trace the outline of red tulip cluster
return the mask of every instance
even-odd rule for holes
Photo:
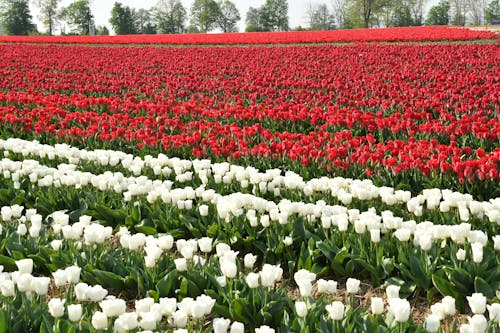
[[[234,47],[218,48],[163,48],[52,46],[14,44],[0,46],[0,122],[35,135],[49,133],[66,139],[95,137],[101,140],[123,140],[150,146],[160,145],[170,153],[178,149],[189,150],[196,157],[222,156],[234,159],[254,156],[295,160],[305,165],[316,163],[328,169],[365,168],[367,176],[385,169],[395,174],[418,171],[426,175],[443,173],[455,175],[459,181],[498,180],[500,125],[498,114],[500,94],[500,61],[498,46],[490,44],[436,45],[359,44],[346,46]]]
[[[494,33],[485,31],[475,31],[464,28],[457,28],[442,26],[428,26],[424,27],[407,27],[372,29],[316,31],[276,32],[232,33],[202,34],[143,35],[95,36],[0,36],[0,42],[27,43],[53,43],[76,44],[164,44],[187,45],[224,45],[247,44],[280,44],[303,43],[333,43],[356,42],[437,41],[445,40],[452,41],[460,40],[493,39],[497,38]]]

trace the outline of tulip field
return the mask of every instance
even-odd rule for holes
[[[202,332],[261,333],[434,332],[487,333],[500,332],[500,50],[497,34],[445,27],[414,28],[324,32],[198,35],[63,37],[0,37],[0,332]]]

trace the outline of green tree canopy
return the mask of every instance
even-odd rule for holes
[[[133,34],[136,33],[134,24],[134,20],[131,8],[127,6],[123,6],[120,2],[115,2],[111,12],[111,16],[109,20],[110,24],[112,25],[113,29],[117,35]]]
[[[61,10],[60,17],[69,23],[73,27],[75,32],[84,35],[88,35],[91,30],[93,23],[93,17],[88,0],[77,0]]]
[[[182,4],[180,0],[160,0],[152,11],[152,17],[153,21],[156,25],[158,32],[163,33],[167,33],[171,34],[184,32],[185,28],[185,23],[187,16],[186,10]]]
[[[449,2],[446,0],[441,0],[438,5],[432,7],[429,12],[426,21],[426,25],[448,25],[450,20],[449,16],[450,6]]]
[[[234,32],[238,30],[236,23],[241,19],[240,14],[234,3],[229,0],[220,0],[219,4],[219,14],[217,18],[217,23],[220,28],[223,32]]]
[[[54,28],[57,22],[57,9],[59,0],[35,0],[35,4],[36,4],[40,11],[39,17],[42,22],[47,28],[47,33],[52,36]]]
[[[194,0],[191,9],[191,25],[197,30],[201,32],[207,32],[213,29],[217,26],[217,20],[220,15],[220,8],[218,4],[215,0]]]
[[[2,22],[2,25],[8,35],[27,35],[32,32],[36,31],[36,27],[32,22],[32,17],[30,12],[28,0],[5,0],[0,3],[0,18]]]
[[[308,11],[309,28],[312,30],[330,30],[335,29],[334,18],[333,14],[331,14],[326,4],[321,4],[319,5],[310,7]]]
[[[500,0],[494,0],[489,3],[489,4],[486,9],[485,14],[486,19],[488,23],[490,23],[495,20],[500,20]]]

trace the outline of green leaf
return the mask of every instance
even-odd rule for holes
[[[12,271],[17,269],[17,267],[14,259],[13,258],[2,255],[0,255],[0,265],[3,265],[5,269],[9,270],[7,271]]]
[[[6,333],[9,331],[9,327],[7,315],[4,311],[0,311],[0,333]]]
[[[459,294],[451,283],[446,279],[436,274],[432,274],[432,281],[435,288],[444,296],[452,296],[455,298],[457,298]]]
[[[119,291],[124,291],[125,287],[124,278],[118,275],[111,272],[94,269],[92,273],[95,277],[96,281],[100,284],[105,288],[112,288]]]
[[[478,293],[482,293],[489,299],[493,298],[495,295],[495,290],[489,284],[489,283],[482,278],[478,276],[477,276],[474,281],[474,287],[476,292]]]
[[[174,270],[172,270],[163,277],[156,285],[156,289],[161,297],[166,297],[171,295],[171,291],[173,286],[176,281],[177,283],[177,272]]]

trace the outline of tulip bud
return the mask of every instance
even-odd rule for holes
[[[351,294],[355,294],[359,292],[360,280],[352,278],[348,278],[347,282],[346,280],[346,285],[347,293]]]
[[[430,314],[425,320],[425,329],[430,333],[435,333],[439,331],[440,323],[440,319],[438,316]]]
[[[379,243],[381,238],[380,235],[380,229],[371,229],[370,231],[371,241],[374,243]]]
[[[477,242],[471,244],[472,251],[473,257],[473,261],[476,263],[481,263],[483,259],[483,246],[481,243]]]
[[[257,259],[257,256],[250,253],[249,253],[244,256],[244,264],[245,268],[252,269]]]
[[[394,285],[390,285],[386,288],[386,292],[387,296],[389,299],[394,298],[399,298],[399,292],[401,287],[399,286]]]
[[[82,305],[80,304],[73,304],[68,306],[68,316],[71,322],[77,322],[81,319],[82,315]]]
[[[46,295],[48,292],[48,290],[50,282],[50,278],[46,277],[34,277],[32,280],[32,288],[35,293],[39,295]]]
[[[199,209],[200,216],[204,216],[202,217],[208,216],[209,211],[209,207],[206,205],[201,205],[200,204]]]
[[[307,315],[307,311],[308,312],[306,303],[302,301],[296,301],[295,303],[295,307],[297,315],[300,317],[304,317]]]
[[[450,296],[447,296],[442,299],[443,309],[446,316],[451,316],[455,315],[456,310],[455,303],[455,298],[454,298]]]
[[[234,321],[236,322],[233,322],[230,329],[230,333],[244,333],[244,324],[240,322]]]
[[[73,266],[68,267],[64,270],[66,274],[66,278],[67,282],[71,284],[75,284],[79,282],[80,278],[81,268],[75,265]]]
[[[198,243],[199,247],[201,252],[208,253],[210,253],[212,250],[212,245],[213,239],[208,237],[204,237],[200,239],[199,238]]]
[[[383,299],[378,297],[372,297],[371,300],[371,308],[372,314],[377,315],[378,315],[382,314],[384,310],[384,306]]]
[[[459,249],[456,253],[457,260],[462,261],[464,261],[466,257],[466,251],[463,249]]]
[[[389,311],[394,317],[397,322],[404,322],[408,321],[411,311],[410,303],[405,299],[400,299],[392,298],[394,299],[389,299]]]
[[[472,317],[468,317],[469,324],[471,328],[471,332],[474,333],[485,333],[488,325],[486,318],[481,314],[476,314]]]
[[[7,297],[11,297],[15,296],[16,293],[15,290],[14,282],[10,280],[2,280],[4,281],[0,281],[0,288],[2,296]]]
[[[174,261],[176,268],[177,271],[182,272],[187,270],[187,262],[185,258],[177,258],[179,259],[175,259]]]
[[[229,319],[221,318],[215,318],[213,321],[213,325],[214,333],[227,333],[230,323],[230,321]]]
[[[106,315],[102,312],[98,311],[93,314],[91,321],[92,326],[97,330],[102,330],[107,329],[108,325],[108,319]]]
[[[173,317],[174,326],[178,328],[184,328],[187,324],[187,313],[183,310],[177,310],[177,311],[173,313],[172,317]]]
[[[467,296],[467,299],[472,312],[475,314],[482,314],[485,312],[486,308],[486,302],[487,300],[485,296],[481,293],[473,293],[472,296]]]
[[[246,281],[249,287],[253,289],[253,288],[257,288],[259,285],[259,275],[260,274],[251,272],[251,273],[248,274],[246,278]]]
[[[31,274],[33,270],[33,260],[31,259],[23,259],[15,262],[17,267],[20,274]]]
[[[65,300],[62,300],[58,298],[53,298],[48,302],[49,312],[53,317],[58,318],[63,316],[65,310],[64,306]]]
[[[333,303],[326,306],[325,308],[328,313],[329,317],[333,320],[342,320],[344,316],[345,307],[343,303],[339,301],[334,301]]]
[[[496,323],[498,326],[500,323],[500,303],[494,303],[492,304],[487,306],[489,314],[489,318],[491,322]]]

